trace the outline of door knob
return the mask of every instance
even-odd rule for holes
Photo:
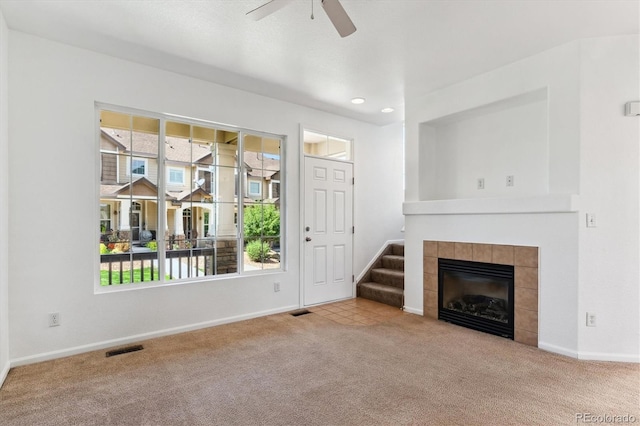
[[[310,237],[306,237],[305,240],[308,242],[312,240]]]

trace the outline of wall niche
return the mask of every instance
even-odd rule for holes
[[[548,130],[549,112],[547,87],[438,118],[420,124],[420,182],[419,189],[421,201],[540,196],[549,194],[549,143]],[[483,179],[483,188],[479,188],[479,179]],[[506,181],[512,176],[512,186]]]

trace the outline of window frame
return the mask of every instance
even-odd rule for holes
[[[158,258],[159,280],[150,282],[103,286],[100,283],[100,257],[99,248],[101,235],[97,232],[95,245],[94,294],[116,292],[195,282],[202,282],[231,279],[241,276],[251,276],[286,272],[287,268],[286,237],[287,219],[286,210],[280,210],[280,233],[279,237],[280,259],[278,268],[265,268],[257,270],[246,270],[241,249],[238,257],[237,272],[233,272],[176,279],[165,279],[164,262],[168,259],[164,245],[168,235],[166,211],[171,202],[160,194],[167,194],[167,188],[178,183],[169,183],[170,173],[165,152],[165,144],[159,142],[157,164],[157,230],[155,238],[159,243],[157,248]],[[157,113],[99,102],[95,102],[95,131],[96,141],[94,145],[96,161],[95,178],[97,193],[94,210],[99,223],[100,219],[100,204],[104,204],[100,197],[101,175],[101,157],[104,152],[100,146],[101,120],[101,112],[105,111],[159,120],[158,141],[165,140],[167,122],[175,122],[191,126],[203,126],[238,133],[236,177],[234,181],[235,204],[237,208],[235,223],[238,225],[235,236],[239,249],[245,245],[243,211],[246,205],[242,197],[238,197],[237,189],[243,187],[242,181],[248,182],[247,166],[241,161],[244,151],[244,136],[249,135],[279,140],[280,173],[285,176],[287,136],[264,132],[218,123],[213,121],[190,118],[164,113]],[[147,177],[150,171],[148,158],[133,155],[127,163],[127,177]],[[133,159],[140,160],[143,164],[145,174],[131,173]],[[284,198],[286,184],[283,180],[280,184],[280,199]],[[216,225],[212,223],[213,217],[209,213],[208,229]],[[261,195],[263,192],[262,183],[258,182]],[[182,176],[188,175],[185,169]],[[114,219],[112,211],[111,226]],[[282,200],[282,206],[287,204]]]
[[[247,196],[252,198],[255,197],[259,199],[262,197],[262,182],[259,180],[255,178],[248,178],[247,189]],[[251,190],[252,184],[256,184],[258,187],[258,191],[254,192]]]
[[[142,157],[132,156],[126,160],[126,176],[131,177],[148,177],[148,159]],[[144,174],[137,173],[133,173],[134,168],[133,166],[134,161],[143,161]]]
[[[167,169],[167,185],[170,186],[185,186],[185,169],[183,168],[172,166],[168,166]],[[172,181],[171,178],[172,172],[176,172],[174,171],[180,172],[181,176],[181,180],[179,181]]]
[[[280,183],[280,179],[273,180],[273,179],[269,181],[268,189],[269,193],[269,199],[271,199],[280,198],[281,188]],[[273,197],[273,186],[277,184],[278,188],[277,193],[278,191],[277,197]]]

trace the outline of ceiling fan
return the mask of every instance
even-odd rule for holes
[[[341,37],[345,37],[355,32],[356,28],[341,4],[339,0],[321,0],[322,7]],[[246,15],[257,21],[275,12],[288,4],[293,2],[293,0],[271,0],[266,3],[248,12]],[[313,0],[312,1],[312,10],[311,19],[314,19],[313,10]]]

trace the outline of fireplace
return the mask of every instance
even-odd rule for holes
[[[438,290],[438,267],[439,259],[459,260],[513,266],[514,270],[514,290],[513,307],[513,341],[536,347],[538,346],[538,277],[539,251],[538,247],[515,245],[504,245],[472,242],[424,240],[423,245],[423,316],[437,320],[439,315]]]
[[[510,265],[495,264],[471,261],[439,258],[438,263],[438,319],[477,330],[511,339],[514,339],[514,267]]]

